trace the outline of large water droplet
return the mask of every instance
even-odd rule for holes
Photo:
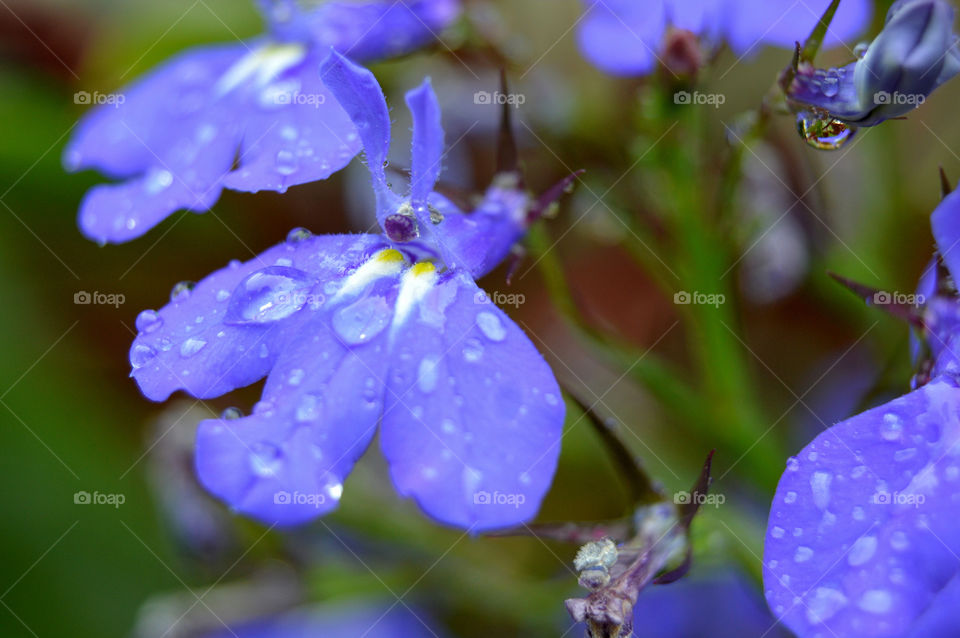
[[[282,464],[282,455],[280,450],[275,445],[265,442],[255,443],[251,448],[251,452],[249,458],[250,466],[253,472],[257,475],[264,478],[268,478],[276,476]]]
[[[339,309],[333,316],[333,326],[338,335],[348,344],[356,345],[367,342],[380,333],[390,321],[391,311],[385,299],[378,296],[374,296],[361,299],[346,307]]]
[[[808,111],[803,111],[797,114],[797,129],[799,134],[810,146],[822,150],[835,150],[841,148],[852,139],[857,129],[832,118],[828,117],[815,115]]]
[[[163,320],[155,310],[143,310],[136,318],[135,323],[137,330],[142,333],[150,333],[160,328],[163,324]]]
[[[130,364],[135,370],[143,367],[156,357],[156,351],[150,346],[143,344],[135,344],[131,350],[129,357]]]
[[[494,314],[487,311],[479,312],[476,318],[477,325],[486,337],[493,341],[499,342],[505,339],[506,331],[500,319]]]
[[[277,321],[288,317],[302,308],[309,301],[307,292],[313,285],[315,280],[307,273],[297,269],[280,266],[271,266],[251,274],[241,281],[233,292],[223,322],[230,324],[262,324]]]
[[[892,413],[888,413],[884,415],[880,430],[881,436],[884,440],[891,441],[898,441],[901,437],[903,429],[902,422],[898,415]]]
[[[191,281],[181,281],[172,288],[170,298],[171,302],[181,301],[187,298],[196,285],[196,283]]]
[[[180,353],[183,358],[188,358],[193,356],[205,347],[207,343],[203,338],[192,337],[187,339],[181,344]]]

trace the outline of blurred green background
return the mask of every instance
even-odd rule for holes
[[[491,178],[496,110],[475,107],[472,93],[496,88],[497,64],[505,58],[514,90],[528,97],[516,115],[529,186],[542,190],[574,168],[588,169],[582,183],[538,233],[511,289],[501,268],[484,282],[488,289],[523,293],[527,303],[506,310],[524,326],[565,385],[624,425],[624,437],[669,492],[690,486],[707,452],[717,446],[715,490],[726,495],[725,506],[704,512],[694,526],[697,570],[733,562],[758,579],[767,504],[785,459],[824,426],[905,388],[910,373],[906,326],[862,304],[825,276],[828,269],[887,290],[910,292],[933,247],[927,218],[939,199],[937,167],[960,177],[959,83],[947,84],[911,117],[860,133],[852,145],[830,154],[805,147],[784,116],[747,148],[729,133],[741,114],[756,107],[789,53],[770,49],[742,62],[726,51],[700,76],[701,88],[727,97],[720,108],[678,109],[659,76],[640,81],[608,78],[580,59],[570,27],[580,12],[576,0],[469,1],[465,21],[445,35],[445,46],[374,67],[392,105],[426,73],[441,96],[449,140],[477,123],[447,179],[479,191]],[[233,517],[191,485],[189,445],[196,420],[230,405],[252,406],[259,386],[205,404],[182,398],[162,406],[143,399],[128,374],[127,353],[137,312],[164,304],[174,282],[198,279],[234,258],[248,259],[302,225],[317,233],[364,230],[365,177],[359,161],[327,182],[295,187],[284,195],[225,193],[211,214],[177,213],[138,241],[102,248],[81,237],[74,218],[85,189],[103,179],[92,173],[67,175],[59,154],[85,107],[74,103],[76,91],[112,92],[188,46],[251,37],[262,30],[253,4],[236,0],[25,0],[0,2],[0,331],[4,335],[0,369],[0,463],[11,480],[1,492],[0,636],[162,636],[171,621],[193,606],[170,636],[187,636],[218,625],[212,613],[232,619],[312,601],[405,595],[463,635],[555,636],[570,628],[561,601],[578,591],[569,565],[576,547],[528,538],[468,538],[434,524],[394,494],[375,443],[348,481],[341,510],[306,528],[284,535]],[[626,495],[588,425],[571,404],[559,471],[540,520],[590,520],[620,516]],[[725,291],[731,299],[718,311],[672,304],[677,290]],[[124,495],[121,506],[74,504],[78,491]],[[124,295],[120,306],[75,304],[79,291]],[[669,400],[679,386],[696,400]]]

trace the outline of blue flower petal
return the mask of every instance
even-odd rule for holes
[[[411,158],[411,202],[415,208],[425,205],[428,197],[433,190],[442,169],[442,160],[445,147],[440,107],[428,77],[418,89],[410,90],[406,95],[406,102],[413,117],[413,134]]]
[[[386,216],[394,212],[399,199],[388,187],[384,170],[391,137],[389,111],[382,91],[374,75],[368,70],[351,62],[334,50],[321,65],[321,78],[350,117],[358,131],[377,198],[377,217],[382,227]]]
[[[534,517],[550,484],[556,465],[565,410],[562,396],[550,368],[520,328],[489,301],[469,277],[461,274],[445,274],[437,284],[430,286],[419,304],[408,311],[399,303],[393,357],[382,424],[381,445],[390,466],[391,476],[400,494],[412,496],[429,515],[442,522],[478,531],[516,524]],[[401,286],[401,303],[406,285],[416,290],[419,278],[429,278],[432,274],[408,275]]]
[[[197,436],[196,462],[199,480],[210,492],[229,503],[233,508],[269,524],[289,525],[302,523],[334,509],[339,502],[345,478],[371,441],[382,409],[383,383],[388,367],[386,330],[372,336],[361,344],[345,344],[325,308],[303,323],[298,333],[293,336],[268,377],[262,399],[252,415],[234,420],[212,419],[200,423]],[[383,324],[390,322],[392,300],[382,299]],[[376,301],[378,290],[360,302]]]
[[[937,206],[931,216],[931,225],[934,238],[939,252],[948,269],[955,280],[960,280],[960,190],[955,190]]]
[[[304,61],[281,74],[258,97],[258,108],[250,109],[246,119],[239,156],[239,167],[224,178],[224,186],[235,190],[253,192],[261,190],[284,191],[287,187],[325,179],[348,164],[360,150],[361,144],[353,123],[321,81],[318,56],[309,54]]]
[[[764,576],[767,598],[774,614],[801,638],[833,634],[841,638],[862,636],[953,635],[913,633],[924,622],[936,623],[939,605],[956,602],[957,554],[960,550],[960,527],[956,514],[956,496],[960,480],[960,389],[950,376],[942,376],[913,392],[840,423],[819,435],[795,459],[791,459],[775,493],[765,543]]]
[[[590,62],[605,72],[617,75],[637,75],[649,73],[656,66],[657,56],[666,27],[665,9],[662,0],[651,0],[643,3],[632,0],[584,0],[585,16],[578,27],[577,36],[581,51]]]
[[[796,42],[803,42],[817,24],[831,0],[802,1],[790,0],[727,0],[727,39],[731,47],[737,55],[745,55],[764,45],[772,45],[792,49]],[[856,39],[869,24],[873,6],[872,0],[842,0],[824,39],[825,46],[829,47],[841,45],[851,51],[857,43]]]
[[[139,334],[131,347],[130,356],[134,376],[144,395],[155,401],[163,401],[174,391],[183,390],[198,398],[211,398],[254,382],[266,375],[276,363],[278,355],[307,315],[299,310],[316,304],[324,294],[323,284],[342,275],[345,268],[355,265],[382,244],[382,238],[370,235],[340,235],[311,237],[278,245],[246,263],[235,262],[205,278],[190,291],[183,291],[158,312],[146,311],[137,319]],[[284,277],[268,270],[274,286],[288,285],[280,291],[285,297],[274,301],[290,304],[273,313],[262,314],[260,322],[238,319],[224,321],[235,299],[242,294],[269,293],[250,277],[263,269],[289,269],[316,282],[308,289],[296,278]]]
[[[515,183],[495,184],[487,190],[483,199],[474,211],[468,214],[462,212],[444,197],[434,192],[429,199],[431,205],[444,215],[444,221],[433,229],[438,242],[442,245],[445,259],[449,265],[463,269],[475,278],[479,278],[490,272],[506,258],[515,244],[524,236],[528,227],[527,213],[531,202],[527,193]]]
[[[459,0],[367,0],[363,2],[328,1],[302,11],[294,0],[284,0],[278,3],[269,3],[262,9],[274,34],[283,39],[309,42],[321,49],[333,48],[354,60],[362,62],[407,54],[436,40],[440,32],[456,19],[460,11]]]
[[[171,59],[140,80],[116,93],[114,103],[103,104],[93,109],[83,117],[64,152],[64,163],[69,170],[97,169],[114,178],[132,177],[141,174],[158,165],[157,157],[171,145],[172,134],[186,140],[200,134],[204,126],[221,124],[207,112],[213,100],[209,90],[228,69],[248,51],[247,44],[235,44],[191,49]],[[225,114],[217,113],[218,118]]]

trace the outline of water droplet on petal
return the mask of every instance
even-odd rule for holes
[[[159,170],[153,169],[147,176],[144,183],[144,188],[147,194],[152,196],[158,194],[173,184],[173,174],[166,170]]]
[[[418,385],[421,391],[425,393],[430,393],[436,388],[438,377],[438,369],[439,359],[435,357],[425,357],[420,363],[418,371]]]
[[[129,358],[130,363],[134,370],[141,368],[146,365],[156,357],[156,351],[150,346],[143,344],[135,344],[131,350]]]
[[[244,417],[243,411],[236,407],[228,407],[222,411],[220,415],[220,419],[225,420],[234,420]]]
[[[297,171],[299,167],[299,160],[294,152],[287,150],[282,150],[277,153],[276,160],[276,171],[282,175],[291,175]]]
[[[194,355],[205,347],[207,343],[205,339],[194,337],[190,337],[181,344],[180,353],[182,357],[187,358],[194,356]]]
[[[884,415],[880,430],[881,436],[884,440],[891,441],[897,441],[901,438],[903,427],[901,419],[895,414],[889,413]]]
[[[305,228],[301,227],[297,227],[288,232],[286,239],[286,243],[295,244],[310,238],[312,236],[312,232]]]
[[[339,309],[334,313],[332,321],[334,329],[345,342],[352,345],[358,345],[367,342],[380,333],[388,324],[391,318],[392,312],[385,299],[378,296],[362,298],[347,307]]]
[[[181,281],[172,288],[170,298],[171,302],[181,301],[189,297],[190,294],[196,285],[196,283],[191,281]]]
[[[503,341],[506,335],[506,331],[500,319],[494,314],[487,311],[479,312],[476,318],[477,325],[486,337],[495,342]]]
[[[270,478],[276,476],[282,464],[282,458],[281,451],[275,445],[265,442],[255,443],[251,448],[249,459],[251,470],[257,475],[264,478]]]
[[[836,69],[830,69],[825,76],[821,85],[821,89],[824,95],[828,97],[836,96],[839,91],[840,80],[839,73]]]
[[[790,457],[787,461],[786,467],[788,471],[796,471],[799,469],[800,463],[795,457]]]
[[[163,320],[155,310],[143,310],[136,318],[135,323],[137,330],[142,333],[150,333],[160,328],[163,324]]]
[[[811,548],[803,546],[799,546],[795,552],[794,557],[794,561],[798,563],[806,562],[814,556],[814,552]]]
[[[797,129],[799,134],[810,146],[822,150],[835,150],[841,148],[853,138],[857,129],[833,118],[814,115],[807,111],[803,111],[797,114]]]
[[[320,418],[321,412],[322,402],[321,398],[313,394],[306,394],[301,399],[295,411],[295,419],[300,422],[311,422],[316,421]]]
[[[307,292],[314,284],[313,278],[306,272],[292,268],[280,266],[270,266],[249,275],[240,282],[231,297],[224,319],[224,323],[233,324],[263,324],[277,321],[290,316],[302,308],[308,300]]]
[[[471,338],[466,340],[462,352],[465,361],[473,363],[478,361],[482,358],[484,350],[484,345],[477,339]]]
[[[288,384],[292,386],[296,386],[300,384],[305,374],[303,369],[298,368],[291,371],[288,377]]]

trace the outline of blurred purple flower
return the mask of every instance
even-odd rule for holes
[[[361,2],[328,2],[311,11],[302,11],[294,1],[261,2],[270,26],[269,35],[242,43],[201,47],[182,53],[85,115],[64,153],[64,162],[69,170],[94,168],[122,182],[96,186],[87,193],[80,207],[79,225],[86,236],[100,242],[121,242],[136,238],[180,208],[202,213],[213,206],[223,188],[251,192],[262,190],[284,191],[287,187],[323,179],[345,166],[361,148],[354,126],[328,90],[318,72],[319,63],[332,47],[360,62],[405,53],[427,44],[458,14],[458,0],[372,0]]]
[[[667,586],[647,588],[634,607],[634,638],[686,638],[696,636],[708,636],[715,638],[786,638],[786,632],[775,626],[775,621],[764,604],[758,588],[750,583],[741,573],[730,568],[704,576],[691,575]]]
[[[190,288],[179,285],[166,308],[141,313],[130,357],[134,376],[146,397],[161,401],[180,388],[199,398],[214,397],[267,376],[263,396],[249,417],[207,420],[199,424],[196,467],[202,484],[237,510],[269,523],[297,524],[336,508],[345,478],[381,423],[381,444],[398,492],[415,498],[427,513],[441,522],[477,530],[512,525],[533,517],[552,479],[559,448],[565,406],[552,371],[523,332],[475,284],[523,234],[532,202],[526,194],[492,187],[478,210],[466,215],[447,202],[442,214],[427,203],[440,170],[443,136],[436,99],[428,81],[406,95],[415,120],[410,197],[399,197],[385,182],[382,161],[389,145],[390,122],[384,97],[373,75],[334,52],[321,67],[329,87],[357,125],[378,196],[378,218],[385,223],[394,214],[410,220],[413,231],[398,239],[379,235],[310,236],[306,231],[294,231],[286,241],[246,263],[235,262]]]
[[[960,391],[955,343],[960,325],[960,307],[954,294],[944,295],[928,272],[920,283],[921,294],[930,295],[921,309],[924,328],[919,336],[926,344],[931,361],[928,383],[904,396],[846,420],[820,434],[795,457],[789,460],[773,501],[766,535],[764,577],[768,602],[777,617],[801,638],[820,636],[852,637],[869,636],[936,638],[960,635],[960,560],[960,524],[956,515],[960,482]],[[953,250],[960,233],[960,195],[955,193],[944,200],[931,217],[937,246],[954,279],[958,262]]]
[[[858,126],[872,126],[892,118],[901,117],[924,102],[934,90],[960,72],[960,49],[953,27],[955,11],[953,5],[945,0],[899,0],[889,10],[884,28],[870,44],[860,59],[841,68],[816,69],[808,65],[799,67],[787,92],[790,101],[810,107],[834,119]]]
[[[664,41],[672,30],[690,31],[711,46],[726,41],[738,56],[748,55],[761,46],[769,45],[791,47],[808,36],[829,4],[829,0],[798,2],[794,0],[644,0],[584,0],[585,14],[578,31],[580,48],[586,58],[597,67],[611,74],[630,76],[650,73],[664,56]],[[860,33],[869,21],[873,3],[869,0],[843,0],[825,39],[827,45],[841,44]]]
[[[238,624],[231,623],[230,627],[206,634],[204,638],[298,638],[328,636],[363,636],[369,638],[439,638],[442,634],[436,625],[423,614],[411,610],[406,604],[390,606],[377,606],[370,604],[346,603],[335,607],[325,606],[298,609],[270,618]]]

